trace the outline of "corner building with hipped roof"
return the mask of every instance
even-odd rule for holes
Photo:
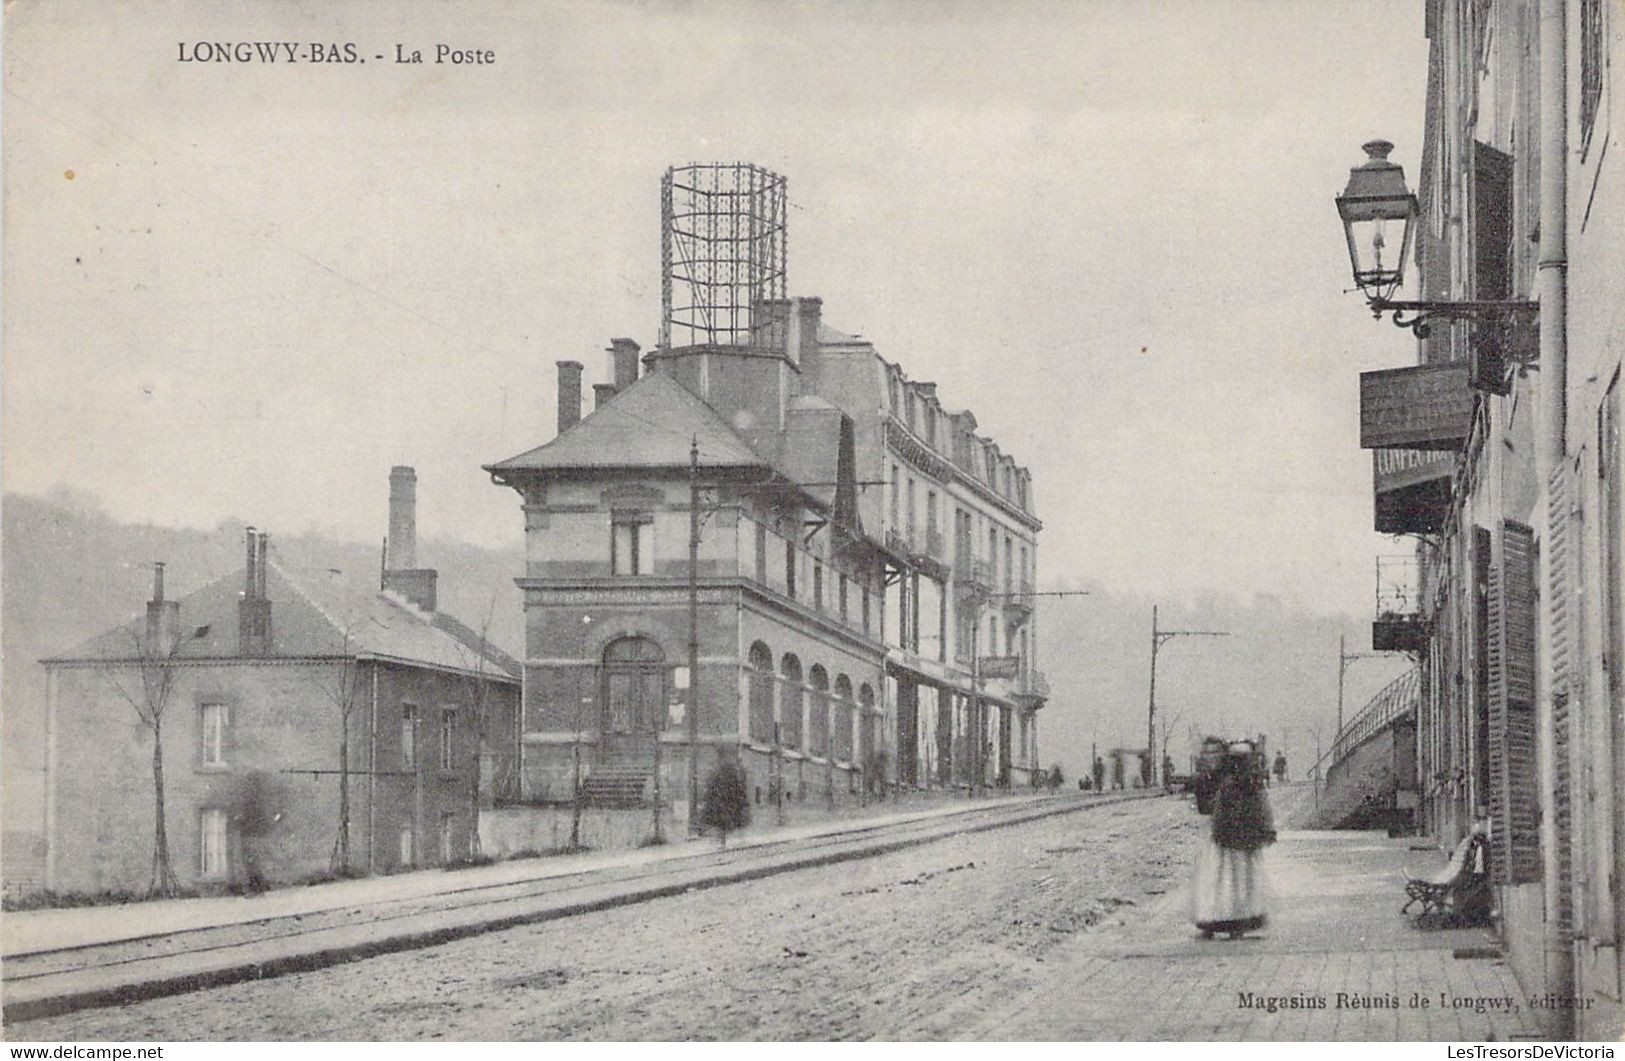
[[[970,413],[944,410],[932,384],[911,382],[869,342],[823,325],[819,298],[780,299],[754,303],[751,327],[733,341],[665,342],[646,354],[630,338],[611,341],[611,382],[595,385],[592,413],[582,418],[582,364],[559,361],[558,435],[544,445],[485,467],[495,482],[519,493],[524,515],[526,567],[521,577],[526,623],[520,748],[522,796],[527,802],[646,806],[656,798],[682,812],[688,791],[689,710],[697,710],[700,783],[722,757],[743,764],[758,817],[778,806],[829,806],[877,797],[888,788],[1024,784],[1037,770],[1037,720],[1048,694],[1033,661],[1037,645],[1031,603],[1038,529],[1029,473],[976,433]]]

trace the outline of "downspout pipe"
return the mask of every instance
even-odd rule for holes
[[[1536,279],[1539,308],[1536,461],[1539,497],[1545,498],[1552,476],[1564,465],[1566,453],[1566,321],[1568,116],[1567,93],[1567,0],[1540,0],[1539,15],[1539,247]],[[1543,607],[1540,618],[1542,653],[1546,662],[1539,671],[1543,687],[1538,710],[1540,796],[1544,822],[1542,850],[1544,888],[1546,989],[1562,997],[1574,995],[1573,945],[1558,932],[1561,878],[1559,871],[1555,778],[1556,754],[1551,671],[1551,626],[1549,612]],[[1541,549],[1542,584],[1552,586],[1550,549]],[[1572,1011],[1561,1011],[1556,1035],[1572,1036]]]
[[[1566,328],[1568,127],[1566,49],[1566,0],[1542,0],[1540,12],[1540,88],[1539,255],[1536,281],[1539,306],[1539,361],[1537,461],[1544,481],[1563,462],[1566,452]]]

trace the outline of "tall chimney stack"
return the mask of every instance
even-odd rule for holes
[[[246,551],[244,599],[255,599],[258,594],[257,589],[258,549],[259,541],[255,527],[249,525],[246,529]]]
[[[818,297],[807,296],[792,299],[793,318],[791,324],[798,348],[793,355],[801,370],[800,392],[804,394],[816,394],[820,392],[822,370],[821,349],[817,335],[821,321],[822,300]]]
[[[243,656],[266,656],[271,652],[271,603],[266,596],[266,565],[268,557],[268,533],[258,532],[251,526],[246,529],[247,557],[243,598],[239,602],[239,654]]]
[[[629,338],[612,338],[609,350],[612,356],[614,383],[617,391],[623,391],[638,380],[640,347],[637,342]]]
[[[577,423],[581,419],[583,365],[579,361],[567,360],[556,361],[558,376],[558,408],[557,430],[560,435]]]
[[[390,472],[388,566],[389,570],[408,570],[416,567],[415,493],[416,489],[416,472],[411,466],[393,466]]]
[[[164,562],[154,562],[153,597],[147,604],[145,652],[150,656],[165,657],[173,650],[178,632],[179,602],[164,599]]]
[[[408,466],[394,466],[390,474],[390,530],[386,545],[386,562],[382,580],[383,588],[404,598],[423,611],[432,612],[436,609],[436,570],[416,567],[415,489],[416,485],[415,469]]]

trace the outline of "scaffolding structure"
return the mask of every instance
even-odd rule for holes
[[[667,169],[662,181],[662,316],[659,340],[660,347],[708,345],[772,348],[782,346],[786,308],[786,178],[749,163],[692,163]]]

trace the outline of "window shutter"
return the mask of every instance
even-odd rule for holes
[[[1493,829],[1493,879],[1500,884],[1526,883],[1540,879],[1538,774],[1536,769],[1534,691],[1535,661],[1535,581],[1533,532],[1529,527],[1512,521],[1503,522],[1499,563],[1490,564],[1488,604],[1489,751]]]

